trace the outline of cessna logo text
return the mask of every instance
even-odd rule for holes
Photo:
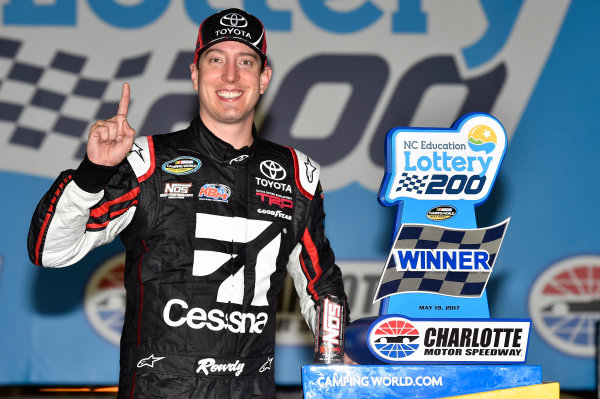
[[[180,299],[172,299],[167,302],[163,312],[163,318],[166,324],[172,327],[179,327],[186,324],[193,329],[200,329],[205,327],[213,331],[228,330],[233,333],[262,333],[263,330],[268,320],[267,314],[263,312],[257,314],[235,311],[228,314],[218,309],[214,309],[207,311],[199,307],[190,309],[187,303]],[[181,316],[173,317],[174,314],[180,315],[186,309],[190,310]]]

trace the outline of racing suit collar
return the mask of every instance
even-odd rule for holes
[[[241,164],[246,162],[254,155],[257,145],[257,132],[256,127],[254,124],[252,134],[254,138],[253,143],[249,146],[244,147],[240,149],[236,149],[228,143],[222,140],[209,130],[202,121],[200,117],[196,116],[192,121],[190,127],[194,137],[198,138],[205,149],[208,156],[219,163],[226,164]]]

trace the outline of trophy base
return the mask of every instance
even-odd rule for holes
[[[302,367],[302,375],[304,398],[313,399],[342,398],[346,399],[357,398],[442,398],[481,393],[486,392],[485,398],[528,397],[558,399],[558,384],[542,384],[542,375],[541,366],[515,365],[374,365],[337,366],[310,365]],[[518,396],[486,396],[496,390],[509,390],[505,394]],[[527,387],[541,394],[530,395],[523,390]],[[520,391],[508,392],[515,388],[524,388]]]

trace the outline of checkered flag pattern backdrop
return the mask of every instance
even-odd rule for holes
[[[458,250],[462,249],[475,250],[485,250],[489,255],[488,264],[493,267],[510,218],[497,225],[486,228],[460,230],[428,225],[402,225],[382,273],[374,298],[374,302],[391,295],[410,292],[431,293],[459,297],[480,297],[486,285],[492,269],[488,271],[469,271],[441,270],[435,271],[397,270],[392,252],[396,250],[421,250],[425,249],[434,250]]]
[[[395,191],[398,192],[398,191],[415,192],[418,194],[422,194],[427,183],[428,175],[421,177],[417,175],[410,175],[407,173],[402,173]]]
[[[110,83],[114,80],[120,80],[143,74],[151,54],[146,54],[118,61],[116,69],[112,76],[106,79],[88,78],[82,72],[89,57],[57,50],[49,61],[37,60],[33,63],[19,59],[19,51],[23,44],[21,41],[0,37],[0,121],[2,129],[4,143],[40,150],[47,135],[59,134],[82,142],[77,153],[72,155],[76,159],[83,159],[88,127],[96,120],[112,117],[118,107],[118,99],[106,99],[105,94]]]

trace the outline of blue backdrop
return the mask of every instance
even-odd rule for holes
[[[223,6],[245,6],[264,20],[268,33],[270,59],[275,71],[272,84],[260,105],[257,124],[267,138],[299,148],[322,164],[328,234],[340,264],[357,297],[351,304],[354,316],[377,314],[377,306],[370,306],[369,291],[383,266],[393,231],[394,209],[380,206],[376,197],[383,174],[383,139],[390,128],[398,126],[449,127],[459,116],[472,111],[489,112],[503,123],[510,139],[505,158],[489,200],[476,210],[478,226],[491,226],[511,216],[511,221],[487,289],[492,318],[532,318],[533,328],[527,363],[542,366],[544,380],[558,381],[564,389],[592,389],[595,385],[593,326],[600,317],[600,242],[597,235],[600,165],[596,121],[600,83],[599,23],[600,4],[594,0],[564,0],[553,2],[471,0],[450,5],[417,0],[357,1],[339,4],[318,0],[300,0],[276,9],[262,1],[223,1]],[[187,70],[199,22],[211,11],[206,2],[143,1],[129,7],[113,1],[59,1],[42,6],[32,1],[6,1],[0,13],[0,185],[0,315],[3,321],[0,331],[0,384],[116,384],[118,362],[118,329],[122,311],[118,277],[120,242],[98,249],[74,267],[46,271],[29,263],[25,245],[30,218],[37,201],[60,170],[78,165],[90,123],[113,114],[123,80],[133,83],[130,121],[141,135],[159,133],[182,126],[193,113],[195,105]],[[310,339],[301,323],[296,329],[278,331],[278,356],[294,356],[299,365],[310,360]],[[278,366],[276,375],[280,384],[300,384],[300,369],[289,372]],[[295,318],[292,305],[281,316]]]

